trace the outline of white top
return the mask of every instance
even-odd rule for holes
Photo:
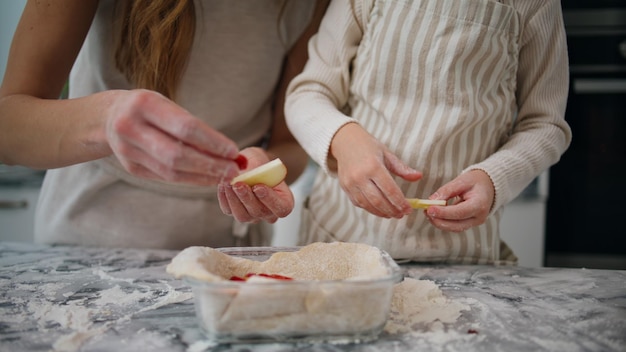
[[[289,87],[286,108],[288,126],[313,159],[321,166],[303,217],[302,242],[337,240],[368,243],[386,250],[396,259],[474,263],[493,263],[503,260],[515,262],[514,256],[504,257],[498,233],[498,223],[503,206],[523,190],[536,176],[556,162],[569,145],[571,133],[564,116],[568,86],[568,66],[565,36],[560,5],[558,0],[413,0],[357,0],[332,2],[318,32],[309,45],[309,62],[303,73],[294,79]],[[357,122],[410,166],[425,173],[423,179],[412,183],[396,178],[405,196],[425,198],[467,169],[482,169],[491,177],[496,191],[495,205],[490,216],[484,224],[459,234],[442,231],[431,225],[420,210],[399,220],[379,218],[352,204],[327,166],[327,157],[332,137],[347,122]]]
[[[48,171],[44,182],[35,220],[35,237],[37,242],[107,246],[185,249],[189,245],[228,246],[244,243],[267,244],[267,238],[238,239],[232,236],[233,219],[222,214],[217,201],[216,188],[178,185],[134,177],[125,171],[114,156],[104,159]],[[274,95],[285,55],[307,26],[313,12],[315,1],[258,1],[196,0],[198,24],[189,62],[178,93],[178,102],[186,109],[235,141],[241,148],[261,143],[271,126]],[[114,0],[102,0],[99,5],[96,15],[70,76],[70,99],[109,89],[128,89],[133,88],[115,67],[114,60],[113,16]]]

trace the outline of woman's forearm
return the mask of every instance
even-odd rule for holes
[[[112,91],[96,94],[83,98],[63,100],[42,99],[26,95],[9,95],[0,99],[0,161],[10,165],[20,165],[41,169],[56,168],[100,158],[111,154],[111,150],[106,140],[105,129],[105,112],[118,92]]]

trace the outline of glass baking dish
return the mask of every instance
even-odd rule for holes
[[[358,278],[341,280],[304,280],[260,282],[223,281],[209,282],[186,277],[185,281],[193,290],[196,314],[201,328],[210,340],[220,343],[294,342],[360,343],[376,339],[385,326],[389,314],[394,284],[402,280],[401,269],[386,252],[381,251],[382,264],[386,267],[387,274],[373,279]],[[221,252],[231,256],[258,261],[266,261],[273,253],[297,251],[300,247],[240,247],[217,249]]]

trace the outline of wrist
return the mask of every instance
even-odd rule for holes
[[[346,152],[350,150],[358,143],[361,138],[359,136],[364,132],[366,133],[358,123],[354,122],[348,122],[338,129],[331,141],[328,154],[327,161],[330,170],[336,171],[336,165]]]

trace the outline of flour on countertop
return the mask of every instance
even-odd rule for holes
[[[389,319],[385,327],[385,331],[391,334],[403,334],[418,331],[444,331],[444,324],[453,323],[457,321],[462,311],[469,310],[469,306],[459,302],[453,301],[444,296],[442,292],[439,288],[433,281],[425,280],[418,280],[410,278],[405,278],[402,282],[395,285],[394,288]]]
[[[134,314],[156,309],[166,305],[182,302],[193,298],[192,292],[180,292],[163,281],[165,294],[155,299],[149,290],[144,291],[135,289],[130,292],[126,291],[119,285],[115,285],[98,293],[97,298],[72,300],[62,305],[39,299],[26,301],[28,311],[38,322],[38,327],[45,330],[49,324],[53,323],[71,332],[59,337],[53,344],[53,351],[60,352],[73,352],[79,350],[84,343],[94,337],[103,334],[114,324],[130,320]],[[104,315],[111,315],[110,320],[95,326],[92,321],[93,316]],[[141,307],[139,302],[152,302],[148,305]],[[126,311],[131,307],[139,309],[131,309],[132,313],[118,313]],[[113,314],[109,309],[114,309],[117,313]],[[62,296],[68,296],[74,293],[67,293]]]

